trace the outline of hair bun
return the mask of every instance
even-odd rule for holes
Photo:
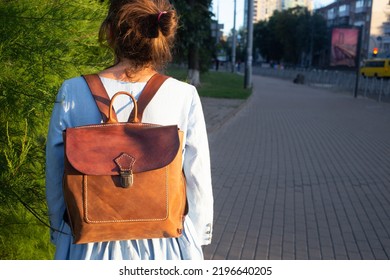
[[[99,38],[101,42],[107,42],[108,46],[113,49],[117,60],[126,59],[131,62],[132,71],[136,71],[147,65],[159,69],[172,59],[171,48],[172,50],[178,23],[178,17],[174,8],[171,4],[169,0],[112,0],[109,9],[107,16],[99,31]]]
[[[159,13],[157,17],[158,26],[159,26],[161,31],[164,36],[169,36],[171,27],[173,13],[170,11],[163,11]]]
[[[170,18],[169,12],[165,11],[161,12],[157,13],[159,14],[154,14],[146,16],[144,20],[139,23],[140,25],[140,32],[144,37],[149,38],[158,38],[159,34],[159,30],[161,31],[164,36],[166,36],[169,34],[169,30]]]
[[[152,14],[154,15],[149,15],[139,22],[140,29],[140,33],[141,33],[143,37],[150,38],[157,38],[159,34],[159,28],[158,19],[158,14]]]

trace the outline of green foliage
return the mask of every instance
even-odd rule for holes
[[[2,259],[34,259],[47,258],[51,254],[47,227],[42,224],[47,222],[47,211],[45,201],[44,174],[45,160],[45,141],[49,118],[56,93],[63,80],[83,73],[94,72],[110,64],[113,60],[112,54],[98,44],[97,37],[98,29],[107,11],[107,5],[101,1],[81,0],[68,1],[62,0],[18,0],[18,1],[0,1],[0,74],[0,198],[2,202],[0,206],[0,250]]]
[[[0,230],[0,259],[5,260],[13,260],[17,259],[28,260],[43,260],[52,259],[54,254],[54,246],[49,241],[49,233],[45,227],[30,213],[21,205],[13,205],[8,208],[4,207],[0,207],[0,215],[1,219]]]
[[[27,122],[26,120],[26,125],[25,132],[21,140],[19,152],[19,154],[14,147],[14,144],[10,137],[9,132],[8,124],[7,122],[6,131],[7,143],[7,147],[4,151],[5,158],[7,163],[7,166],[9,171],[12,176],[17,176],[18,171],[23,165],[26,161],[27,157],[27,155],[31,147],[31,143],[28,141],[27,136]]]
[[[254,49],[258,48],[262,56],[269,61],[280,61],[283,56],[283,47],[281,42],[276,35],[272,30],[274,29],[275,21],[272,16],[269,21],[260,21],[254,25],[254,34],[253,39]]]
[[[32,153],[34,146],[30,137],[27,132],[27,121],[25,121],[25,130],[23,135],[11,135],[10,130],[7,123],[5,134],[7,140],[6,145],[1,148],[2,154],[0,158],[5,162],[0,174],[0,199],[2,203],[0,207],[0,259],[31,259],[48,258],[51,246],[49,242],[48,229],[40,222],[46,222],[46,208],[44,203],[43,180],[43,163],[33,162],[42,158]]]
[[[195,69],[204,72],[208,70],[210,65],[212,55],[215,53],[215,44],[211,36],[211,22],[212,14],[209,9],[211,5],[212,0],[173,0],[172,2],[179,16],[179,26],[177,36],[174,61],[177,63],[188,63],[190,69]]]
[[[326,25],[326,21],[318,14],[311,15],[307,8],[303,7],[297,7],[282,11],[275,11],[268,21],[260,21],[254,25],[254,49],[259,49],[262,56],[268,61],[281,62],[296,65],[300,64],[305,65],[312,64],[313,58],[324,50],[327,46],[325,42],[328,38],[328,31]]]

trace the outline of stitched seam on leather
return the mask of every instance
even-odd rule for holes
[[[168,174],[167,167],[165,167],[165,174],[166,204],[166,215],[164,218],[154,219],[136,219],[116,220],[90,220],[88,217],[88,186],[87,175],[84,175],[85,179],[84,187],[85,193],[85,200],[83,200],[83,202],[85,209],[85,220],[89,223],[115,223],[132,222],[136,222],[157,221],[162,221],[167,219],[169,210],[168,209],[169,202],[168,201]]]
[[[84,215],[86,220],[89,221],[88,216],[88,194],[87,190],[88,182],[88,177],[87,175],[83,175],[83,182],[84,188],[83,187],[84,192],[84,195],[85,199],[83,199],[84,213],[85,213]]]
[[[111,124],[103,123],[104,124],[90,125],[74,127],[71,129],[85,129],[101,127],[106,126],[121,126],[125,125],[132,124],[136,125],[140,127],[161,127],[161,125],[155,124],[137,123],[115,123]]]
[[[169,215],[169,195],[168,178],[168,168],[166,165],[165,170],[165,179],[166,195],[166,214],[165,218],[161,219],[163,220],[167,219]]]
[[[131,169],[136,160],[135,159],[135,158],[127,154],[124,153],[116,159],[114,160],[117,165],[119,166],[121,171],[130,171],[133,169]],[[131,159],[131,164],[130,168],[123,168],[123,167],[120,162],[120,158],[122,158],[123,157],[127,157]]]

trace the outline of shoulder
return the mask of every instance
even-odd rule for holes
[[[79,77],[75,77],[64,80],[61,85],[57,96],[57,99],[66,100],[72,100],[76,96],[80,97],[80,92],[88,92],[89,90],[88,86],[83,77],[81,76],[77,76]]]
[[[197,88],[192,85],[182,81],[176,79],[172,77],[169,77],[164,83],[162,87],[163,88],[171,90],[184,94],[192,95],[197,94]]]
[[[86,82],[82,76],[78,76],[80,77],[76,77],[64,80],[58,93],[56,99],[56,103],[62,107],[62,111],[63,117],[68,119],[67,127],[70,127],[84,125],[88,124],[97,123],[101,120],[101,116],[95,102],[93,97]]]
[[[60,88],[56,97],[56,103],[61,103],[65,111],[73,111],[77,113],[81,112],[85,112],[86,109],[91,110],[91,107],[96,106],[95,102],[94,102],[92,94],[90,92],[88,85],[85,80],[82,76],[75,77],[64,80]]]
[[[86,82],[82,76],[77,76],[79,77],[75,77],[68,79],[64,80],[61,86],[61,89],[66,90],[74,90],[85,89],[88,87],[86,83]]]

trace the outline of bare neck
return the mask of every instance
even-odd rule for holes
[[[130,78],[127,74],[128,64],[124,62],[119,62],[119,63],[115,65],[100,72],[99,75],[103,77],[121,81],[130,82],[147,82],[153,75],[157,73],[153,68],[149,67],[144,68],[136,72],[132,73],[131,72]]]

